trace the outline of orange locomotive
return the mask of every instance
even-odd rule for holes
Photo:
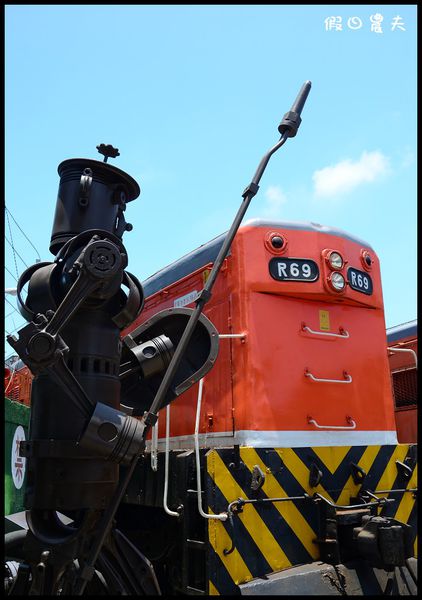
[[[320,446],[350,444],[397,444],[388,361],[384,351],[385,328],[379,262],[374,250],[366,243],[339,230],[310,223],[282,223],[253,220],[240,227],[205,313],[221,333],[219,354],[215,367],[204,380],[204,413],[201,423],[201,431],[213,445],[235,444],[261,446]],[[146,301],[141,317],[130,327],[131,331],[160,310],[192,303],[204,282],[221,238],[217,238],[144,282]],[[171,447],[186,447],[186,438],[194,432],[197,387],[182,396],[172,407]],[[164,421],[159,428],[159,439],[164,438]],[[202,254],[202,264],[195,268],[195,263]]]
[[[343,231],[313,223],[250,220],[238,229],[204,312],[219,331],[219,352],[213,369],[198,383],[163,410],[147,444],[147,453],[131,482],[117,517],[121,528],[128,527],[143,552],[161,557],[153,567],[171,574],[166,578],[167,593],[222,595],[227,594],[334,593],[330,579],[361,594],[377,594],[388,588],[388,566],[383,580],[367,574],[368,565],[385,567],[381,559],[374,560],[382,545],[376,527],[400,523],[406,530],[407,557],[416,553],[416,445],[397,443],[389,365],[385,345],[385,326],[379,260],[371,245]],[[147,325],[160,312],[192,306],[204,285],[225,237],[219,236],[142,282],[146,299],[142,314],[123,334],[123,341]],[[415,593],[413,567],[406,558],[409,571],[398,580],[399,593]],[[395,561],[404,565],[404,555]],[[128,509],[134,517],[127,522]]]

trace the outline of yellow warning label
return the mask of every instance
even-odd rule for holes
[[[209,276],[211,272],[211,269],[205,269],[202,274],[204,286]]]
[[[319,313],[319,319],[320,329],[324,331],[329,331],[330,329],[329,312],[325,310],[320,310]]]

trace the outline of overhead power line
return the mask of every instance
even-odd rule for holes
[[[5,210],[8,216],[10,215],[10,216],[15,224],[30,244],[37,254],[38,256],[39,261],[41,261],[41,257],[37,249],[32,242],[19,225],[10,210],[5,206]],[[9,232],[10,230],[10,222],[9,224]]]

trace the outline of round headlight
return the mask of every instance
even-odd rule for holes
[[[330,282],[333,288],[338,291],[342,291],[345,287],[345,279],[341,273],[336,272],[332,274],[330,278]]]
[[[342,256],[337,252],[331,252],[329,256],[329,260],[330,266],[334,269],[340,269],[343,267],[344,263]]]

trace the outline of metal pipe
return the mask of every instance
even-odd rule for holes
[[[156,422],[152,428],[151,451],[151,468],[155,473],[158,469],[158,458],[157,454],[158,444],[158,416]]]
[[[164,482],[163,505],[164,510],[169,516],[180,517],[179,512],[173,511],[169,508],[167,504],[168,490],[169,462],[169,442],[170,420],[170,404],[168,404],[166,408],[166,426],[165,449],[165,469]]]
[[[228,517],[228,513],[221,513],[217,515],[211,515],[203,511],[201,494],[202,496],[201,483],[200,458],[199,449],[199,423],[201,407],[203,385],[204,377],[199,382],[196,416],[194,440],[195,444],[196,475],[197,479],[197,493],[198,509],[201,516],[207,519],[212,519],[225,521]]]

